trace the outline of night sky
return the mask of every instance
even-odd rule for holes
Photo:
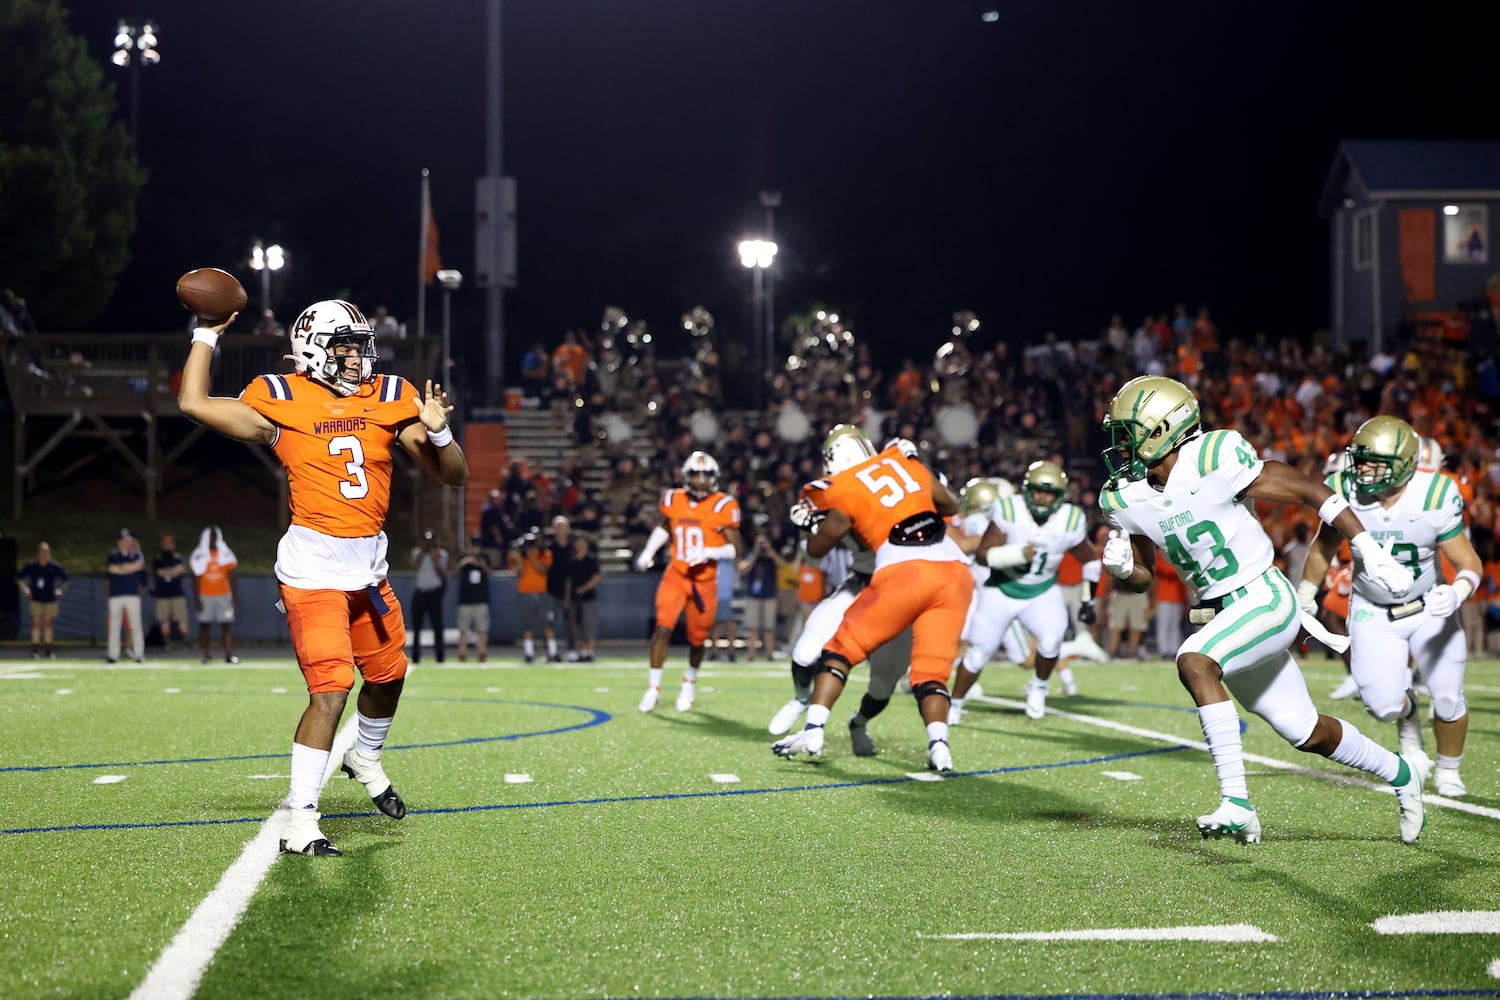
[[[1376,4],[914,0],[508,0],[505,10],[505,161],[519,185],[519,286],[506,299],[511,365],[530,340],[596,324],[611,303],[667,332],[692,305],[707,305],[727,335],[748,325],[750,281],[733,246],[758,228],[761,189],[781,190],[779,313],[820,304],[841,311],[884,360],[931,356],[956,309],[973,308],[985,323],[980,339],[1094,336],[1116,310],[1133,326],[1143,311],[1209,304],[1225,332],[1306,335],[1327,325],[1327,227],[1315,214],[1320,186],[1341,137],[1494,138],[1499,132],[1493,37],[1480,4],[1411,3],[1395,17]],[[158,21],[163,61],[141,77],[140,144],[149,177],[132,263],[98,329],[162,330],[183,322],[171,284],[189,266],[224,265],[256,291],[243,262],[255,236],[290,248],[283,318],[312,299],[341,294],[408,318],[414,314],[420,168],[429,167],[446,265],[473,269],[473,180],[483,170],[484,3],[258,1],[227,16],[203,0],[74,0],[69,23],[107,61],[116,18],[127,13]],[[457,339],[477,362],[482,297],[456,296]],[[128,77],[110,66],[125,114]]]

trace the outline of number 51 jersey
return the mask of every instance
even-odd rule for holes
[[[262,375],[251,381],[239,398],[277,426],[277,437],[272,447],[287,471],[292,523],[338,539],[377,536],[383,529],[389,505],[393,442],[400,429],[418,419],[418,391],[400,376],[378,375],[353,396],[341,397],[301,375]]]
[[[1264,465],[1252,445],[1235,430],[1214,430],[1184,444],[1164,488],[1159,491],[1143,479],[1105,487],[1098,500],[1110,526],[1147,537],[1161,548],[1193,595],[1193,604],[1223,596],[1266,573],[1274,562],[1274,547],[1254,512],[1253,500],[1238,498],[1259,476]]]

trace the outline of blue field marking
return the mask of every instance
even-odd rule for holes
[[[439,742],[389,745],[385,750],[411,750],[486,743],[555,735],[591,728],[612,720],[611,713],[589,707],[528,701],[505,701],[498,699],[445,699],[481,702],[487,704],[508,704],[561,709],[583,712],[589,716],[587,720],[577,724],[544,730],[483,737],[471,737]],[[42,772],[81,769],[106,769],[181,764],[217,763],[289,758],[289,752],[215,757],[205,757],[105,763],[86,763],[0,767],[0,773],[19,772]]]
[[[407,814],[431,816],[491,811],[716,798],[835,790],[916,783],[919,779],[903,775],[899,777],[871,779],[815,785],[801,785],[773,788],[729,789],[694,792],[646,794],[642,795],[523,803],[507,803],[427,809],[410,809]],[[114,831],[260,823],[266,822],[263,817],[248,817],[234,819],[175,821],[152,823],[86,824],[46,827],[0,829],[0,835],[59,832]],[[1178,752],[1192,748],[1180,746],[1169,746],[1112,755],[1042,764],[1021,765],[965,772],[947,772],[943,780],[1082,766]],[[366,818],[376,814],[367,812],[322,813],[321,819]]]

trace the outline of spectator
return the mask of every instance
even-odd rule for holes
[[[745,617],[747,659],[771,658],[776,648],[777,602],[777,575],[783,560],[772,545],[768,534],[764,533],[758,535],[743,559],[738,562],[737,569],[744,579],[746,596]]]
[[[1173,661],[1183,641],[1183,625],[1187,596],[1186,588],[1162,550],[1158,548],[1155,572],[1155,632],[1158,657]]]
[[[602,579],[600,565],[589,540],[581,531],[573,535],[573,549],[570,570],[569,602],[572,619],[571,626],[579,662],[594,662],[598,628],[598,587]]]
[[[572,388],[582,388],[589,360],[587,350],[579,343],[576,333],[570,330],[565,333],[562,342],[553,352],[551,360],[553,374],[565,377]]]
[[[736,642],[737,638],[736,618],[733,603],[739,577],[736,560],[732,557],[718,561],[716,582],[717,602],[714,611],[714,622],[710,629],[708,645],[708,658],[732,662],[737,660]]]
[[[118,537],[116,547],[107,556],[108,588],[108,663],[117,663],[121,652],[121,631],[128,619],[131,630],[131,660],[143,663],[145,630],[141,620],[141,597],[145,564],[132,535],[128,529],[123,529]]]
[[[449,553],[436,541],[433,530],[426,530],[420,544],[412,550],[411,562],[416,575],[412,606],[412,624],[409,630],[412,638],[411,664],[421,663],[421,631],[424,621],[432,624],[435,659],[439,663],[444,662],[445,642],[445,628],[443,603],[449,566]]]
[[[507,527],[507,520],[500,489],[492,489],[481,511],[480,522],[480,554],[491,570],[499,570],[504,564],[504,556],[508,548]]]
[[[533,397],[546,398],[549,379],[548,356],[541,341],[535,341],[532,347],[522,358],[521,368],[523,395]]]
[[[195,576],[198,599],[199,634],[202,663],[211,663],[210,644],[211,625],[219,623],[226,663],[235,664],[241,662],[234,652],[232,627],[237,601],[237,557],[225,541],[219,528],[212,525],[203,529],[197,546],[189,557],[189,566]]]
[[[546,591],[549,599],[549,611],[554,630],[565,630],[570,652],[569,659],[576,662],[578,653],[575,636],[569,618],[567,604],[572,571],[573,547],[570,540],[570,525],[566,517],[556,516],[552,523],[552,540],[549,549],[551,558],[547,571]],[[548,650],[548,662],[561,662],[557,643],[549,639]]]
[[[1301,580],[1304,564],[1311,546],[1311,531],[1307,522],[1299,521],[1293,527],[1293,538],[1282,547],[1279,554],[1284,561],[1285,567],[1285,574],[1289,580]]]
[[[401,339],[405,338],[405,327],[389,314],[387,309],[384,305],[376,307],[370,318],[371,327],[378,341],[382,339],[390,340]]]
[[[517,615],[522,633],[524,660],[527,664],[533,662],[535,654],[535,635],[540,632],[545,638],[548,663],[557,660],[557,648],[547,584],[552,555],[537,532],[522,536],[518,572],[517,595]]]
[[[188,613],[184,586],[188,568],[181,556],[176,550],[174,537],[168,534],[161,537],[161,551],[152,563],[154,605],[157,625],[164,647],[174,641],[187,645],[188,640]]]
[[[67,589],[69,577],[61,565],[52,561],[50,545],[45,541],[38,544],[36,560],[24,566],[16,577],[21,591],[28,598],[31,623],[32,658],[54,659],[54,627],[59,601]]]
[[[467,662],[467,640],[472,638],[479,662],[486,662],[490,622],[490,565],[484,555],[471,549],[462,554],[457,573],[459,579],[457,615],[458,642],[457,657],[460,662]]]
[[[1106,584],[1109,594],[1107,618],[1108,624],[1106,650],[1110,660],[1120,659],[1122,637],[1125,643],[1123,654],[1125,658],[1146,658],[1146,650],[1142,642],[1151,614],[1152,595],[1142,592],[1127,591],[1115,585],[1112,579]]]
[[[796,539],[791,539],[782,544],[777,575],[777,617],[782,627],[782,642],[781,651],[788,656],[794,640],[800,632],[801,616],[798,595],[800,570]]]

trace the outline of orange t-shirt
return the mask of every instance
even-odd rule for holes
[[[838,509],[850,519],[852,532],[873,553],[887,542],[897,524],[928,514],[940,530],[943,522],[937,515],[931,489],[931,475],[921,463],[906,457],[894,446],[827,479],[816,480],[803,488],[802,496],[818,510]]]
[[[742,513],[737,500],[721,492],[713,492],[700,500],[692,500],[686,489],[674,488],[663,492],[658,511],[669,525],[671,563],[669,568],[700,582],[716,580],[718,563],[712,560],[692,565],[704,548],[727,545],[727,530],[739,528]]]
[[[262,375],[251,381],[239,398],[277,426],[278,435],[272,447],[287,471],[292,523],[335,537],[370,537],[382,532],[389,505],[393,445],[400,430],[418,419],[418,392],[400,376],[377,375],[354,395],[343,398],[302,375]]]
[[[203,573],[197,577],[197,586],[200,597],[217,597],[230,595],[229,571],[238,565],[233,561],[221,565],[217,549],[209,552],[208,562]]]
[[[1187,600],[1187,590],[1171,563],[1167,560],[1163,551],[1158,549],[1156,558],[1155,573],[1156,586],[1155,597],[1158,603],[1168,603],[1185,604]]]
[[[824,573],[816,566],[805,562],[799,571],[797,596],[800,603],[815,603],[821,601],[824,596]]]
[[[582,346],[576,343],[570,344],[565,343],[558,346],[555,350],[552,357],[552,363],[554,371],[560,370],[565,371],[571,381],[575,384],[581,384],[586,370],[588,359],[587,353]]]
[[[539,570],[534,567],[529,559],[523,553],[519,560],[517,593],[530,594],[542,593],[546,591],[547,574],[545,569]],[[546,568],[553,564],[553,556],[551,550],[543,550],[540,560]]]
[[[1065,553],[1058,565],[1057,582],[1061,586],[1077,585],[1082,583],[1082,564],[1070,551]]]

